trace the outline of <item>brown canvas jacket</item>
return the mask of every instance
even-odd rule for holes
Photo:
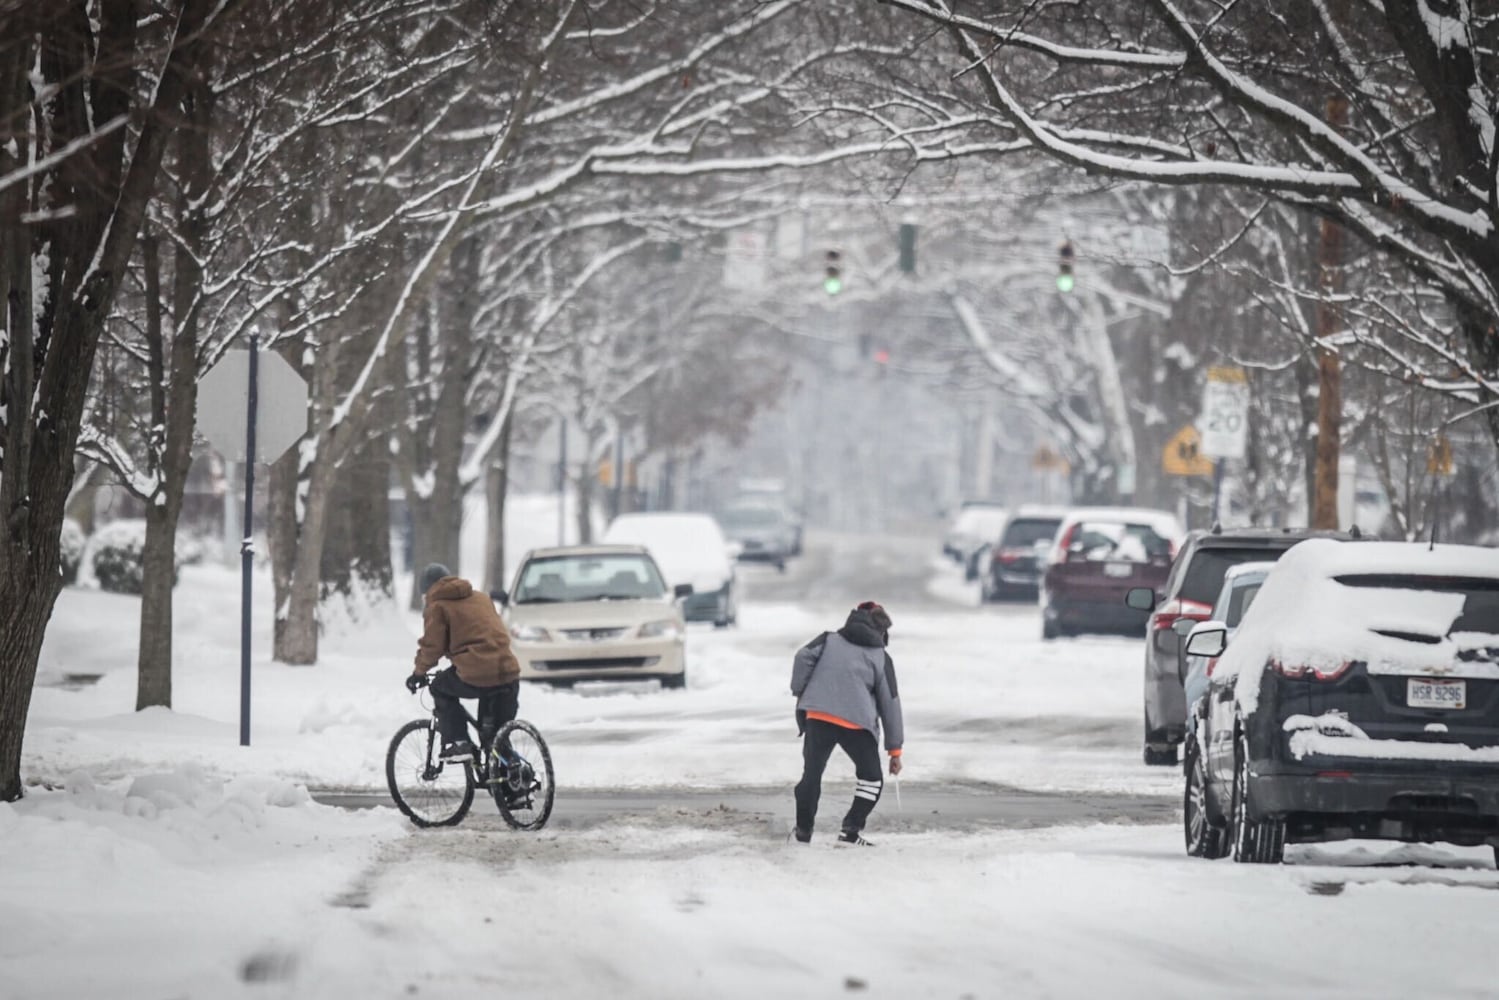
[[[444,655],[452,661],[461,680],[477,687],[490,687],[518,680],[520,667],[511,649],[509,633],[488,596],[475,591],[469,581],[450,575],[434,583],[425,596],[424,630],[415,659],[415,673],[424,674],[436,667]]]

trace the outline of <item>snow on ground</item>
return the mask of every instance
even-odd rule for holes
[[[1293,864],[1272,869],[1185,859],[1176,826],[1094,826],[982,832],[884,832],[870,851],[786,844],[783,822],[721,808],[516,835],[481,807],[458,830],[414,831],[389,808],[352,813],[309,802],[305,786],[378,788],[388,736],[418,709],[401,684],[415,640],[416,616],[387,607],[330,626],[319,666],[293,669],[269,662],[268,581],[259,584],[252,748],[238,747],[238,575],[210,566],[183,569],[173,709],[134,713],[136,600],[72,587],[57,604],[28,724],[24,773],[39,784],[24,801],[0,808],[0,994],[9,999],[96,997],[409,997],[480,985],[536,997],[989,996],[1022,997],[1492,996],[1493,960],[1483,943],[1499,881],[1485,851],[1353,844],[1292,850]],[[976,609],[976,593],[948,566],[934,567],[925,607],[896,610],[891,650],[898,663],[910,737],[905,786],[960,778],[1063,791],[1179,794],[1179,773],[1138,763],[1140,642],[1116,638],[1041,643],[1034,608]],[[791,651],[834,621],[790,603],[747,602],[738,630],[692,629],[687,692],[618,684],[523,691],[522,712],[551,736],[561,789],[643,786],[790,786],[800,766],[786,685]],[[826,809],[839,810],[851,774],[841,760],[828,771]]]

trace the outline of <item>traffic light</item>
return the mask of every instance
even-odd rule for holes
[[[840,253],[835,250],[828,250],[825,256],[825,274],[823,282],[823,290],[830,296],[836,296],[842,291],[843,285],[840,264]]]
[[[899,226],[898,237],[898,266],[900,271],[906,273],[914,273],[916,260],[916,242],[917,228],[914,224],[904,223]]]
[[[1075,283],[1073,267],[1075,252],[1070,240],[1064,240],[1059,248],[1058,273],[1056,279],[1056,285],[1059,291],[1066,293],[1073,289]]]

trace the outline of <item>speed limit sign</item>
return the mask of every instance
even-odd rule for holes
[[[1205,456],[1216,459],[1239,459],[1244,457],[1247,443],[1249,392],[1246,374],[1243,369],[1234,367],[1211,367],[1204,390],[1202,413],[1197,425],[1201,436],[1200,452]]]

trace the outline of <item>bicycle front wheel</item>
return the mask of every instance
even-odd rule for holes
[[[418,719],[405,724],[392,739],[386,759],[386,773],[390,794],[400,810],[418,827],[449,826],[458,824],[470,809],[475,794],[468,764],[441,763],[436,755],[440,744],[432,719]]]
[[[542,829],[552,812],[555,791],[553,765],[546,742],[533,725],[520,719],[506,723],[496,736],[494,745],[501,758],[498,775],[488,786],[504,821],[512,828],[531,831]]]

